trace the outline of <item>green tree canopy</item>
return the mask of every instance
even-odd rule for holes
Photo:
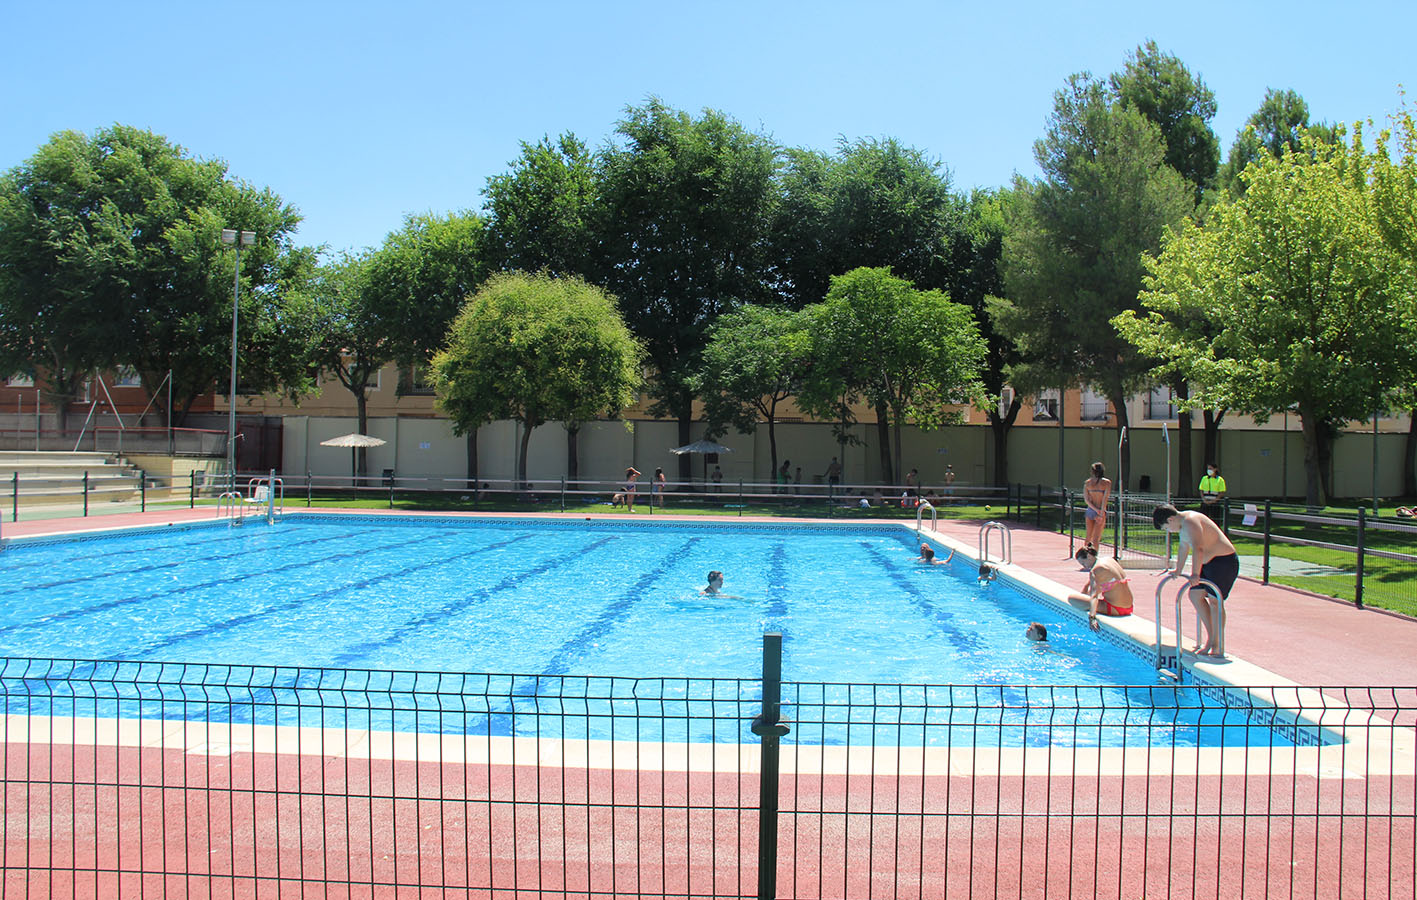
[[[702,368],[692,385],[703,403],[711,434],[720,434],[730,425],[742,433],[755,432],[759,419],[767,423],[772,471],[778,468],[775,426],[779,404],[797,394],[810,364],[811,338],[806,317],[800,313],[758,305],[749,305],[724,314],[710,327],[709,339],[703,354]]]
[[[812,368],[803,386],[798,404],[822,418],[836,418],[845,404],[863,399],[876,409],[884,482],[894,484],[901,467],[900,431],[907,420],[926,428],[942,425],[949,419],[947,406],[979,402],[982,392],[978,374],[986,352],[970,307],[952,302],[942,291],[920,291],[885,268],[861,268],[833,278],[825,301],[807,309],[813,342]]]
[[[427,214],[407,217],[402,228],[390,234],[368,260],[363,282],[365,315],[370,322],[377,322],[385,353],[405,367],[424,366],[442,346],[449,327],[466,300],[486,278],[487,266],[482,251],[484,224],[480,217],[465,212],[445,215]]]
[[[1279,159],[1285,152],[1300,152],[1305,134],[1311,133],[1319,142],[1332,143],[1336,138],[1336,128],[1325,122],[1310,123],[1308,103],[1293,89],[1267,89],[1260,107],[1249,117],[1232,144],[1225,163],[1218,172],[1218,184],[1232,197],[1240,196],[1247,186],[1240,176],[1249,164],[1264,157]]]
[[[1000,330],[1016,342],[1021,361],[1010,369],[1010,381],[1026,394],[1048,386],[1090,386],[1111,400],[1119,429],[1127,425],[1126,399],[1142,385],[1153,363],[1107,325],[1114,316],[1136,305],[1143,275],[1142,254],[1159,250],[1165,229],[1183,222],[1194,207],[1194,196],[1184,179],[1165,162],[1166,145],[1158,128],[1136,109],[1111,101],[1105,86],[1084,74],[1070,77],[1067,87],[1058,93],[1045,137],[1035,144],[1035,156],[1045,176],[1037,182],[1016,178],[1004,246],[1005,296],[990,309]]]
[[[522,143],[520,157],[512,163],[510,172],[489,178],[485,191],[489,213],[483,253],[490,270],[546,271],[554,275],[571,274],[586,276],[592,271],[592,254],[595,248],[594,215],[597,190],[595,160],[584,144],[568,132],[553,141],[546,137],[535,144]]]
[[[1183,229],[1169,239],[1157,258],[1148,258],[1147,289],[1142,298],[1146,314],[1126,313],[1115,320],[1118,330],[1146,354],[1189,373],[1197,387],[1191,403],[1223,406],[1251,413],[1260,419],[1296,407],[1303,424],[1307,500],[1316,505],[1329,493],[1327,479],[1332,438],[1345,420],[1366,418],[1384,405],[1400,374],[1411,371],[1410,270],[1380,237],[1364,180],[1344,148],[1306,137],[1300,151],[1258,158],[1242,174],[1248,187],[1240,201],[1215,207],[1204,226]]]
[[[82,379],[95,369],[123,364],[135,366],[151,395],[171,370],[176,407],[184,413],[194,399],[226,380],[229,370],[232,291],[236,255],[219,241],[223,227],[256,232],[257,244],[241,252],[240,379],[245,390],[302,392],[312,387],[312,367],[304,356],[306,315],[286,308],[286,300],[314,266],[314,252],[291,244],[299,215],[272,192],[230,179],[223,163],[196,159],[158,134],[118,124],[89,135],[62,131],[0,181],[0,335],[5,355],[44,372],[56,404],[68,403]]]
[[[1209,124],[1217,112],[1214,94],[1199,76],[1191,72],[1178,57],[1160,50],[1155,41],[1148,40],[1129,55],[1123,71],[1110,76],[1111,87],[1121,102],[1134,108],[1159,127],[1166,145],[1165,161],[1192,185],[1197,204],[1214,178],[1219,167],[1219,142]]]
[[[919,150],[903,146],[894,139],[843,142],[834,156],[808,150],[789,150],[782,180],[782,198],[773,226],[774,257],[782,296],[795,308],[818,302],[825,296],[832,277],[860,267],[886,267],[924,289],[950,290],[955,287],[952,255],[963,236],[965,203],[952,192],[948,172]]]
[[[632,402],[640,380],[641,349],[622,321],[612,296],[578,278],[505,273],[492,276],[461,310],[448,333],[446,348],[435,354],[432,366],[439,406],[450,415],[456,433],[463,434],[495,420],[514,419],[523,425],[517,469],[518,482],[525,482],[527,449],[532,430],[548,421],[581,421],[615,415]]]
[[[767,300],[767,234],[774,203],[777,147],[768,137],[751,133],[718,111],[706,110],[696,119],[653,98],[643,106],[630,108],[616,128],[624,143],[607,147],[600,159],[601,196],[596,232],[601,236],[602,267],[595,280],[618,296],[626,322],[644,346],[655,374],[649,389],[656,402],[652,412],[677,418],[681,443],[688,443],[693,410],[692,376],[699,371],[708,327],[719,314],[744,303]],[[680,457],[680,477],[687,480],[690,460]]]

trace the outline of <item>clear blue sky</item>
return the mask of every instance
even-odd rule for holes
[[[625,108],[653,94],[681,110],[716,108],[785,145],[831,150],[840,138],[894,137],[941,160],[961,189],[1005,185],[1015,171],[1035,176],[1031,145],[1043,130],[1053,94],[1072,71],[1112,72],[1147,37],[1186,62],[1215,92],[1220,110],[1213,123],[1224,151],[1268,87],[1296,89],[1309,101],[1313,117],[1330,121],[1381,120],[1399,106],[1399,83],[1413,84],[1417,2],[1323,2],[996,2],[631,2],[264,2],[11,3],[0,17],[8,37],[0,61],[0,169],[18,165],[57,130],[88,131],[116,122],[152,129],[201,157],[224,158],[234,176],[274,190],[304,214],[299,240],[340,250],[376,245],[410,213],[480,208],[486,178],[505,171],[523,141],[571,130],[594,147],[609,139]]]

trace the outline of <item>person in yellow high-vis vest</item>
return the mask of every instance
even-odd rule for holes
[[[1219,520],[1222,514],[1221,504],[1227,491],[1227,486],[1224,478],[1220,475],[1218,466],[1211,462],[1207,467],[1207,473],[1200,481],[1199,487],[1202,503],[1202,511],[1213,520]]]

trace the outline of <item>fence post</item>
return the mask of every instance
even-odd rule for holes
[[[1222,520],[1221,524],[1223,533],[1228,537],[1230,529],[1230,499],[1228,496],[1222,499]]]
[[[750,729],[761,738],[761,749],[758,866],[758,900],[775,900],[779,794],[779,739],[790,731],[788,726],[780,723],[780,707],[782,634],[770,632],[763,635],[762,714],[753,721]]]
[[[312,503],[312,474],[307,470],[307,475],[306,479],[307,483],[307,509],[311,507]]]
[[[1074,503],[1070,490],[1065,490],[1065,502],[1067,506],[1066,515],[1066,525],[1069,537],[1069,552],[1071,556],[1075,551],[1075,542]]]
[[[561,475],[560,500],[560,508],[563,513],[565,509],[566,477]]]
[[[1366,509],[1359,506],[1358,515],[1356,550],[1357,559],[1356,572],[1355,604],[1358,609],[1364,608],[1363,596],[1364,588],[1364,568],[1366,517]]]
[[[145,471],[140,469],[140,512],[146,512],[146,475]]]
[[[189,501],[189,508],[195,509],[195,504],[197,477],[197,472],[195,469],[190,472]]]
[[[86,469],[83,476],[83,516],[88,517],[89,472]]]
[[[739,485],[738,500],[739,498],[738,511],[738,517],[742,517],[743,511],[744,500],[743,497],[743,482],[740,477]]]
[[[18,470],[12,474],[12,522],[18,522],[18,485],[19,481],[18,474]]]
[[[1270,568],[1272,521],[1271,517],[1272,499],[1267,499],[1265,506],[1265,519],[1263,549],[1263,566],[1262,583],[1269,584],[1270,576]]]
[[[394,509],[394,498],[396,487],[396,480],[397,476],[390,477],[388,482],[389,492],[389,509]]]

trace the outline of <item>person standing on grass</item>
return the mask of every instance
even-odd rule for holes
[[[1194,652],[1198,655],[1216,655],[1220,648],[1220,637],[1225,625],[1218,601],[1228,596],[1239,574],[1239,560],[1234,546],[1218,525],[1204,514],[1196,511],[1180,511],[1169,505],[1159,505],[1153,512],[1154,527],[1180,536],[1176,566],[1169,574],[1182,575],[1188,555],[1192,560],[1189,596],[1201,620],[1202,632]],[[1210,582],[1219,593],[1218,598],[1212,589],[1200,584],[1202,580]]]
[[[1085,516],[1085,546],[1095,548],[1099,547],[1106,523],[1107,509],[1112,483],[1105,475],[1105,468],[1100,461],[1092,464],[1090,477],[1085,483],[1083,492],[1086,505]]]
[[[624,491],[624,497],[628,512],[633,512],[633,509],[637,487],[637,479],[641,473],[632,466],[626,468]]]
[[[663,508],[664,504],[664,495],[666,484],[666,477],[663,471],[662,467],[657,467],[654,474],[651,487],[652,493],[652,505],[657,500],[659,508]]]
[[[1221,504],[1227,492],[1227,486],[1224,478],[1220,475],[1218,467],[1215,463],[1207,463],[1207,474],[1200,480],[1199,487],[1202,503],[1202,509],[1208,517],[1217,522],[1221,520],[1222,508]]]

